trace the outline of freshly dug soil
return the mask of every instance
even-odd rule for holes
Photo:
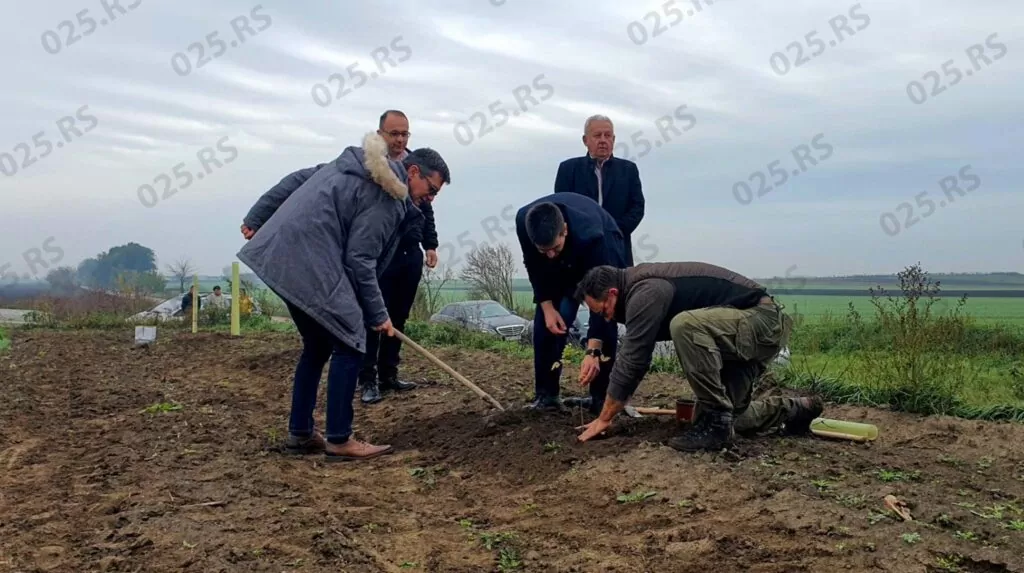
[[[870,444],[772,436],[743,440],[728,454],[682,454],[663,445],[678,429],[671,416],[618,420],[609,438],[581,445],[575,441],[581,414],[534,414],[520,411],[532,393],[532,363],[483,352],[437,349],[437,355],[509,408],[500,414],[412,350],[404,349],[403,377],[423,385],[368,407],[356,402],[356,437],[396,446],[396,454],[360,463],[324,464],[319,456],[288,457],[279,449],[287,430],[291,377],[300,348],[297,336],[267,333],[236,338],[216,334],[164,333],[152,347],[133,349],[133,332],[13,331],[11,349],[0,358],[0,571],[159,571],[452,572],[511,571],[588,572],[751,571],[1024,571],[1024,426],[907,415],[860,407],[828,407],[825,416],[877,424],[881,437]],[[668,375],[649,375],[634,404],[669,408],[688,391],[685,382]],[[905,523],[883,507],[887,493],[908,503],[915,521]],[[566,369],[564,393],[581,393],[571,369]],[[143,412],[163,402],[167,411]]]

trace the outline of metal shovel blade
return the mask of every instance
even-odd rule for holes
[[[630,405],[626,405],[624,408],[624,413],[628,416],[634,418],[642,418],[643,416],[638,412],[634,406]]]

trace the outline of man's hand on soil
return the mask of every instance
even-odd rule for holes
[[[600,418],[598,418],[587,424],[576,428],[578,430],[584,430],[582,434],[577,438],[581,442],[585,442],[602,434],[610,427],[612,421],[605,421]]]

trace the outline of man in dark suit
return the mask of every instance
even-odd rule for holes
[[[562,401],[560,395],[561,360],[567,339],[567,328],[575,319],[581,303],[574,298],[576,287],[586,272],[595,266],[608,265],[617,268],[625,268],[625,256],[621,232],[610,215],[591,199],[568,193],[544,196],[519,209],[516,216],[517,235],[523,254],[523,260],[533,291],[533,301],[536,305],[533,334],[535,382],[535,398],[530,408],[545,411],[562,411],[564,406],[579,405],[597,415],[602,409],[617,347],[617,324],[596,313],[590,312],[586,355],[580,370],[594,380],[590,386],[590,396]]]
[[[614,127],[610,119],[601,115],[594,115],[586,120],[582,140],[588,151],[586,155],[565,160],[559,165],[554,186],[555,193],[578,193],[591,198],[604,208],[616,222],[623,235],[627,265],[633,266],[631,234],[639,225],[644,216],[645,204],[638,168],[633,161],[612,156],[615,140]]]
[[[436,251],[438,244],[434,213],[431,205],[427,203],[419,207],[423,215],[418,224],[411,225],[399,241],[399,248],[379,281],[386,306],[396,329],[403,330],[412,309],[425,264],[430,268],[434,268],[438,261]],[[394,391],[406,391],[416,388],[417,384],[399,379],[398,372],[400,361],[401,340],[396,337],[382,336],[378,332],[368,331],[367,336],[367,350],[360,374],[361,402],[365,404],[379,403],[387,392]],[[408,116],[398,110],[387,110],[380,117],[378,133],[388,144],[389,158],[401,162],[410,152],[407,146],[410,137]]]

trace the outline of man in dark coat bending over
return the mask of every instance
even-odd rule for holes
[[[376,133],[368,133],[361,147],[347,147],[338,158],[307,175],[304,181],[282,201],[265,195],[256,204],[275,204],[273,212],[236,256],[285,302],[304,343],[294,376],[287,448],[292,454],[323,453],[328,461],[367,459],[393,451],[390,446],[372,445],[353,438],[353,399],[366,348],[367,328],[393,336],[393,326],[378,283],[379,269],[387,267],[405,230],[401,227],[414,219],[406,215],[420,211],[418,206],[432,201],[445,183],[450,183],[449,169],[439,154],[431,149],[417,149],[399,163],[388,159],[386,141]],[[330,359],[327,382],[325,435],[316,431],[313,417],[322,370]]]
[[[557,193],[541,198],[521,208],[516,215],[517,235],[523,252],[524,262],[534,293],[533,301],[536,305],[533,334],[535,377],[535,399],[530,408],[548,411],[560,411],[563,407],[560,397],[561,360],[567,338],[567,325],[574,323],[580,304],[574,297],[576,286],[587,270],[604,264],[622,268],[626,263],[622,234],[612,217],[593,200],[579,194]],[[574,403],[588,408],[595,414],[601,411],[609,374],[614,364],[617,341],[617,325],[592,311],[588,331],[588,348],[581,369],[594,377],[589,396]]]
[[[679,361],[698,403],[698,418],[687,432],[669,441],[670,446],[681,451],[716,450],[729,446],[735,433],[759,433],[781,428],[788,434],[807,433],[810,423],[823,412],[821,402],[815,399],[774,397],[751,402],[753,385],[788,340],[790,320],[762,285],[727,269],[700,262],[645,263],[625,270],[603,265],[588,272],[579,285],[576,295],[594,312],[599,312],[610,320],[625,321],[626,333],[610,382],[604,408],[597,419],[583,427],[579,440],[586,441],[607,430],[614,416],[624,408],[649,368],[656,340],[673,340]],[[588,380],[581,372],[581,382]]]
[[[401,226],[405,231],[387,269],[378,269],[380,275],[379,282],[386,307],[396,329],[403,330],[411,310],[422,274],[424,261],[429,268],[436,267],[438,243],[433,206],[425,201],[407,213],[408,221]],[[404,391],[414,389],[416,384],[398,379],[401,343],[397,337],[384,336],[373,330],[367,332],[367,340],[363,366],[360,373],[361,401],[365,403],[380,402],[387,391]],[[324,163],[297,171],[284,178],[272,188],[252,207],[243,220],[242,231],[244,237],[249,240],[292,193],[315,173],[328,164]],[[400,162],[411,153],[407,146],[410,134],[408,117],[401,110],[386,110],[379,118],[377,134],[385,140],[389,160]]]

